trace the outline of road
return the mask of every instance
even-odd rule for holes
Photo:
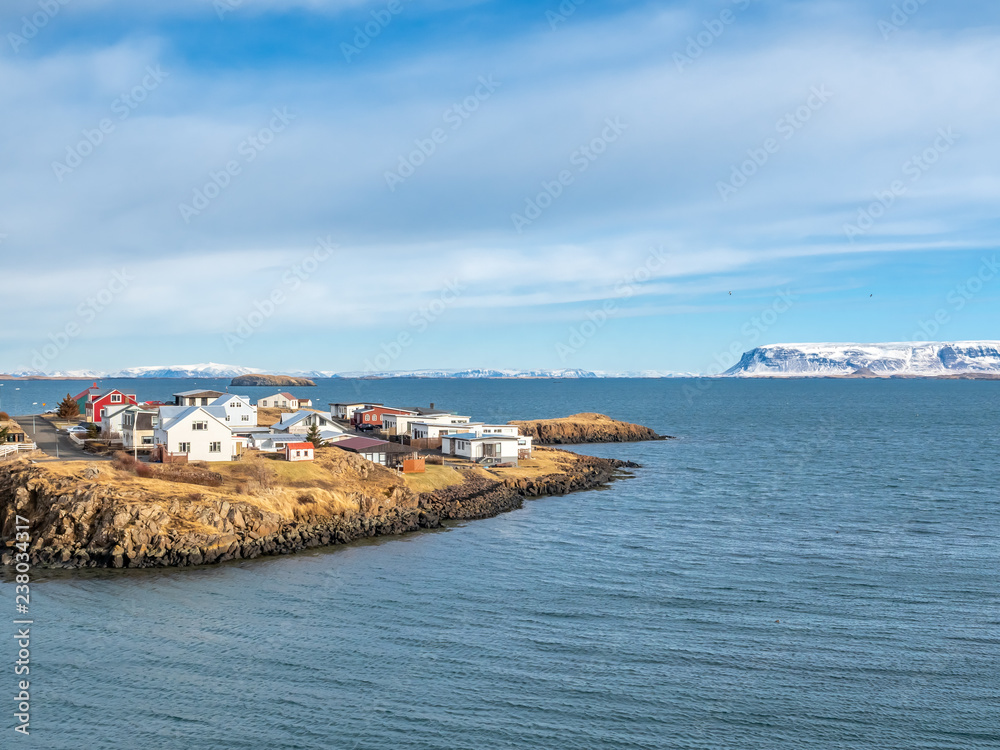
[[[71,441],[66,433],[58,431],[49,421],[37,416],[16,416],[14,419],[42,451],[46,453],[51,460],[68,461],[112,461],[112,456],[100,456],[86,452]],[[58,460],[56,457],[58,444]]]

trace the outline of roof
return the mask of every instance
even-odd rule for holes
[[[478,435],[474,433],[457,433],[459,434],[443,435],[442,439],[458,439],[471,441],[482,440],[514,440],[518,439],[518,436],[510,435],[496,434]]]
[[[78,401],[81,399],[89,395],[90,395],[91,391],[100,390],[96,382],[92,386],[79,393],[72,399]]]
[[[132,411],[130,410],[141,411],[140,407],[134,404],[129,403],[120,405],[120,407],[114,410],[108,412],[105,418],[109,418],[121,413],[125,411]]]
[[[228,427],[229,425],[225,423],[226,412],[224,407],[202,406],[190,406],[167,406],[159,407],[159,414],[161,422],[161,428],[168,431],[176,421],[185,419],[194,413],[199,411],[220,421]]]
[[[153,430],[153,419],[154,413],[143,411],[137,412],[134,430],[138,431],[145,430]]]
[[[384,403],[366,402],[348,402],[344,403],[329,403],[329,406],[384,406]]]
[[[213,406],[220,406],[229,403],[233,398],[237,398],[245,402],[250,406],[250,400],[248,396],[233,394],[223,394],[214,400],[210,405]],[[175,394],[179,396],[184,394]]]
[[[310,416],[316,416],[323,420],[330,422],[330,418],[326,413],[307,410],[302,410],[289,414],[282,414],[281,418],[277,424],[284,426],[290,426],[298,423]]]
[[[129,396],[134,394],[127,394],[119,389],[115,388],[107,388],[105,389],[100,389],[97,393],[93,394],[93,398],[96,400],[104,397],[113,393],[119,393],[125,396]]]
[[[367,452],[371,451],[386,452],[385,447],[391,444],[387,441],[384,441],[370,438],[360,437],[356,437],[336,442],[333,446],[353,452]]]
[[[285,433],[272,433],[259,435],[254,433],[250,436],[257,442],[261,442],[269,440],[273,443],[294,443],[302,441],[302,435]]]
[[[314,449],[314,444],[309,442],[301,442],[299,443],[287,443],[286,446],[287,449],[300,450],[310,450]]]
[[[173,394],[176,398],[177,396],[184,397],[209,397],[209,396],[217,398],[225,394],[212,390],[192,390],[190,391],[181,392]]]
[[[404,407],[397,407],[399,409],[412,412],[421,416],[453,416],[454,412],[450,412],[436,408],[409,406]]]

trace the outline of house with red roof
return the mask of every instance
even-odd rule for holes
[[[312,442],[296,442],[294,443],[287,443],[285,447],[285,459],[291,462],[306,461],[310,461],[314,460],[314,452],[315,448]]]

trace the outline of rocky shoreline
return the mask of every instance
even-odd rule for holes
[[[525,498],[564,494],[604,486],[638,464],[610,459],[579,457],[568,471],[535,478],[511,477],[493,479],[471,472],[463,483],[419,495],[415,500],[399,495],[396,506],[295,523],[246,502],[204,502],[184,527],[176,527],[183,500],[179,498],[167,509],[143,504],[140,492],[123,493],[102,477],[101,469],[90,464],[79,477],[54,481],[42,466],[23,461],[6,464],[0,472],[0,515],[3,544],[0,566],[13,564],[15,515],[31,518],[31,564],[42,568],[139,568],[195,566],[270,555],[289,554],[306,549],[349,543],[360,539],[401,534],[439,527],[446,521],[488,518],[522,507]]]

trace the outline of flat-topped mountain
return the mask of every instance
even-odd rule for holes
[[[256,374],[248,374],[235,377],[231,382],[231,387],[249,387],[253,386],[274,387],[305,387],[316,386],[315,382],[309,378],[278,375]]]
[[[1000,341],[974,342],[887,343],[875,344],[781,344],[759,347],[745,353],[738,364],[724,374],[740,377],[1000,377]]]

